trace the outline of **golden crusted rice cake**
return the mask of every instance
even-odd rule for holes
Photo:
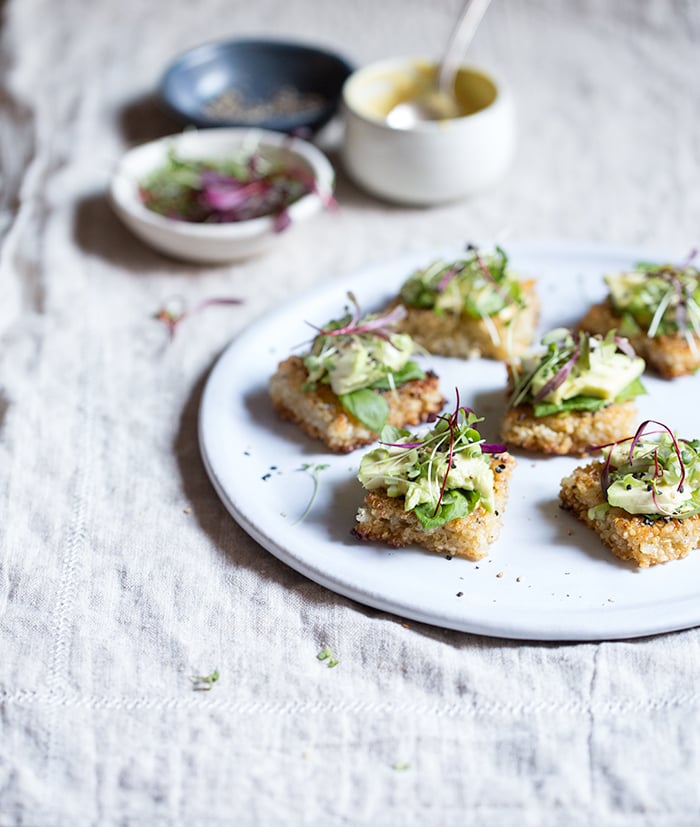
[[[294,422],[308,435],[324,442],[332,452],[346,453],[376,441],[379,432],[371,429],[344,408],[338,397],[328,385],[318,384],[314,390],[305,390],[308,374],[302,359],[297,356],[292,356],[279,364],[277,371],[269,380],[269,392],[275,409],[282,418]],[[444,402],[439,386],[439,378],[429,370],[422,378],[406,382],[394,391],[374,391],[385,400],[388,410],[386,424],[398,426],[419,424],[442,409]]]
[[[591,307],[579,323],[579,328],[601,334],[613,329],[628,338],[633,348],[646,362],[649,368],[668,379],[692,373],[700,369],[700,270],[689,261],[681,265],[640,263],[631,270],[605,275],[609,292],[605,301]]]
[[[269,381],[268,387],[273,406],[280,416],[297,424],[307,435],[320,440],[333,452],[345,453],[375,441],[385,425],[403,426],[420,424],[441,410],[444,403],[437,376],[431,371],[425,371],[411,358],[419,349],[409,335],[395,332],[395,325],[403,316],[399,307],[389,315],[362,315],[353,296],[354,310],[319,329],[305,357],[293,355],[282,361]]]
[[[645,391],[640,379],[644,369],[644,361],[634,353],[627,342],[611,333],[604,336],[592,336],[584,331],[573,333],[562,327],[549,332],[541,340],[544,349],[526,354],[509,365],[509,393],[508,406],[501,423],[501,437],[508,445],[539,453],[585,455],[594,446],[614,441],[633,430],[638,414],[634,398]]]
[[[683,441],[662,423],[647,421],[640,426],[634,436],[603,448],[604,459],[579,467],[561,481],[560,502],[563,507],[595,531],[616,556],[645,567],[682,558],[700,546],[700,440]]]
[[[532,343],[539,316],[540,305],[533,280],[520,280],[509,267],[506,253],[498,246],[493,253],[483,253],[470,244],[463,257],[451,262],[439,260],[413,273],[404,283],[396,300],[407,308],[407,315],[399,327],[431,353],[451,357],[468,358],[481,356],[505,361],[510,355],[523,353]]]
[[[475,560],[483,558],[500,534],[502,516],[506,508],[509,481],[516,462],[503,446],[486,445],[475,426],[480,420],[470,411],[459,407],[453,414],[439,416],[435,428],[420,437],[403,430],[386,428],[380,445],[365,455],[361,462],[358,478],[367,491],[362,505],[357,512],[354,534],[364,540],[384,543],[396,547],[416,545],[433,552]]]
[[[539,416],[534,415],[532,405],[522,405],[507,410],[502,420],[501,437],[505,443],[531,452],[558,455],[584,456],[590,453],[592,447],[613,441],[634,428],[638,414],[636,405],[631,401],[620,403],[613,403],[596,411],[569,411]]]

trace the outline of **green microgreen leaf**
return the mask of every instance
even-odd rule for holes
[[[210,691],[214,683],[215,683],[219,680],[220,674],[218,669],[214,669],[209,675],[196,675],[190,676],[190,680],[192,681],[194,690],[201,691]]]
[[[389,404],[380,394],[368,388],[364,388],[342,395],[338,398],[343,407],[370,430],[379,434],[386,422],[389,412]]]
[[[391,390],[404,384],[409,381],[425,379],[425,372],[415,361],[410,360],[400,369],[389,374],[385,377],[372,384],[372,388],[378,390]]]
[[[325,463],[314,464],[310,463],[303,463],[298,470],[310,473],[313,483],[313,488],[311,496],[307,505],[304,511],[297,520],[291,524],[295,525],[303,521],[309,514],[317,496],[319,487],[319,473],[329,468],[329,464]]]
[[[317,653],[316,658],[320,661],[326,662],[326,666],[329,668],[333,668],[339,665],[340,661],[334,654],[329,646],[326,645]]]
[[[432,504],[424,503],[417,505],[414,511],[422,526],[426,530],[439,527],[452,520],[467,516],[474,508],[479,500],[479,495],[473,491],[468,492],[456,489],[452,489],[444,492],[437,511]]]

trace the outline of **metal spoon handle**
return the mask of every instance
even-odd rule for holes
[[[438,89],[449,94],[453,94],[455,77],[461,61],[477,30],[484,15],[490,4],[491,0],[466,0],[460,16],[451,35],[439,69],[438,78]]]

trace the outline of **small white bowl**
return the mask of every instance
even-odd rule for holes
[[[222,263],[248,257],[263,251],[294,230],[295,225],[318,212],[332,192],[334,183],[334,170],[324,154],[308,142],[272,131],[249,128],[216,128],[199,131],[190,130],[142,145],[127,152],[118,165],[112,177],[110,192],[111,203],[124,224],[146,243],[160,251],[177,258],[204,263]],[[277,233],[273,216],[266,216],[238,222],[216,223],[196,223],[164,217],[147,208],[141,200],[139,186],[145,177],[165,164],[172,149],[179,157],[194,160],[220,160],[257,150],[267,158],[285,159],[311,173],[316,181],[316,191],[305,195],[287,208],[291,222],[285,230]]]
[[[391,201],[414,205],[430,205],[454,201],[486,189],[501,179],[512,162],[515,148],[515,113],[511,93],[503,82],[476,68],[464,66],[460,68],[454,87],[469,113],[459,117],[420,122],[408,128],[399,128],[387,122],[387,114],[395,105],[409,99],[435,75],[436,64],[422,58],[400,57],[370,65],[354,72],[346,82],[343,91],[343,107],[345,122],[343,157],[344,167],[355,182],[370,193]]]

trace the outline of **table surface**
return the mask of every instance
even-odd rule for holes
[[[197,417],[204,383],[222,348],[249,324],[303,291],[380,260],[462,240],[547,241],[690,250],[700,241],[700,147],[695,120],[700,107],[700,4],[686,0],[494,1],[473,46],[473,60],[508,77],[517,103],[519,134],[516,162],[505,180],[487,193],[452,205],[421,209],[388,205],[361,192],[346,178],[338,155],[343,126],[336,121],[317,138],[336,168],[338,209],[297,228],[275,250],[243,263],[212,267],[172,261],[142,245],[116,220],[105,198],[111,169],[126,148],[175,130],[152,98],[163,66],[189,46],[226,36],[269,35],[319,43],[341,51],[358,66],[393,53],[438,56],[461,2],[349,2],[204,0],[191,4],[63,0],[60,15],[48,0],[6,0],[0,46],[0,273],[4,293],[0,307],[0,514],[0,827],[81,827],[89,825],[426,825],[695,825],[700,807],[697,667],[699,630],[597,644],[511,641],[444,630],[363,606],[310,581],[262,549],[227,513],[208,479],[197,445]],[[210,308],[183,323],[172,341],[154,315],[175,295],[189,308],[211,297],[240,297],[241,304]],[[219,681],[199,692],[190,678],[218,669]],[[339,662],[333,669],[316,656],[327,645]]]

